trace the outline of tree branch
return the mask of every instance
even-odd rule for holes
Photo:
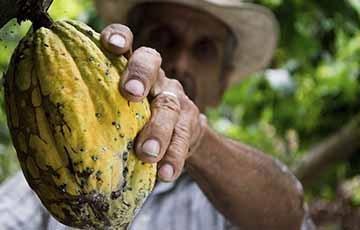
[[[310,184],[316,180],[326,169],[334,164],[339,161],[348,159],[351,155],[355,153],[360,147],[360,114],[359,114],[346,125],[338,132],[326,139],[316,146],[305,155],[299,162],[295,167],[293,171],[295,174],[303,184],[305,186]]]

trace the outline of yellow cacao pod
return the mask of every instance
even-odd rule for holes
[[[126,64],[126,58],[114,56],[102,49],[99,40],[99,34],[84,24],[76,21],[57,21],[49,28],[41,28],[35,31],[30,31],[20,43],[14,54],[5,79],[5,95],[8,124],[22,169],[29,184],[52,215],[63,224],[74,227],[86,229],[126,229],[153,188],[156,176],[156,165],[144,163],[137,159],[133,150],[134,138],[151,116],[147,100],[135,104],[123,98],[119,92],[120,79]]]

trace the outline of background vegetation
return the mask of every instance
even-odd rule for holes
[[[360,135],[360,127],[357,123],[360,111],[360,0],[331,1],[321,0],[258,0],[257,2],[271,8],[278,18],[281,28],[281,38],[271,69],[250,77],[226,92],[221,107],[207,111],[212,124],[219,132],[254,146],[281,159],[296,171],[299,166],[306,165],[306,159],[312,154],[324,153],[330,149],[336,149],[329,160],[319,161],[319,170],[309,170],[305,173],[310,176],[311,184],[307,178],[304,182],[308,201],[315,206],[312,213],[318,223],[325,222],[315,211],[341,199],[349,200],[349,206],[352,213],[356,211],[360,203],[360,159],[359,155],[360,145],[356,135]],[[56,19],[63,18],[73,18],[87,22],[99,31],[104,26],[97,17],[90,0],[55,0],[49,13]],[[16,171],[18,166],[6,126],[3,102],[2,88],[0,88],[0,182]],[[10,56],[17,43],[29,27],[29,23],[23,23],[20,27],[12,20],[0,33],[0,73],[6,71]],[[343,219],[337,220],[334,226],[342,229],[346,224]],[[344,128],[351,130],[349,136],[344,136]],[[330,143],[330,148],[319,148],[314,150],[314,146],[328,146]],[[353,223],[348,229],[357,229]],[[333,140],[345,140],[337,142]],[[340,210],[344,216],[344,210]]]

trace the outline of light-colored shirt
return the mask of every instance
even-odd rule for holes
[[[233,225],[222,216],[212,205],[194,181],[185,172],[175,183],[158,183],[153,191],[144,204],[143,208],[138,213],[129,229],[132,230],[233,230],[240,228]],[[20,172],[0,186],[0,230],[69,230],[70,228],[63,225],[50,216],[46,209],[41,205],[40,201],[34,192],[29,187],[22,173]],[[312,230],[313,228],[310,219],[305,219],[302,230]]]

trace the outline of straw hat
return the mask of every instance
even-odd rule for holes
[[[238,39],[238,46],[234,56],[234,71],[229,83],[230,84],[237,82],[243,77],[262,69],[268,64],[271,59],[276,46],[278,34],[278,24],[273,14],[268,9],[258,5],[238,0],[96,0],[96,6],[100,16],[104,19],[106,23],[126,23],[127,15],[133,7],[142,3],[174,3],[181,4],[205,11],[216,17],[228,25]]]

